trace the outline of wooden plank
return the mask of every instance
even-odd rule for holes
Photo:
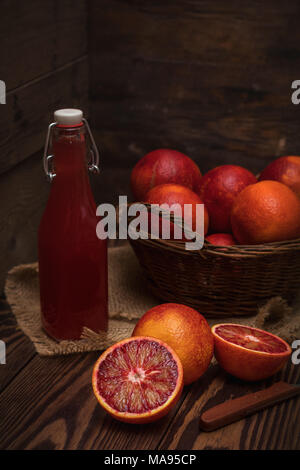
[[[2,292],[7,271],[14,265],[26,262],[31,262],[37,260],[37,229],[48,196],[49,186],[44,175],[42,168],[42,150],[10,171],[0,176],[0,197],[2,202],[0,222],[0,288]]]
[[[97,143],[102,146],[105,154],[113,165],[132,167],[143,156],[150,151],[159,148],[172,148],[184,152],[196,161],[203,172],[215,166],[228,163],[241,164],[247,167],[255,173],[259,172],[272,160],[281,155],[300,154],[300,145],[298,137],[298,120],[295,116],[297,109],[288,110],[286,121],[282,121],[282,110],[279,105],[276,109],[270,109],[266,105],[258,110],[246,109],[237,113],[220,113],[215,117],[209,109],[202,106],[193,107],[188,103],[177,103],[167,104],[166,112],[162,113],[161,102],[153,100],[150,108],[144,100],[124,100],[118,103],[112,102],[106,103],[100,99],[94,100],[91,106]],[[96,122],[105,122],[105,116],[110,116],[109,124],[102,125],[100,129],[96,128]],[[116,116],[120,117],[118,123]],[[123,121],[120,116],[125,116]]]
[[[212,2],[195,0],[173,1],[169,0],[159,4],[151,1],[138,1],[124,2],[120,0],[105,0],[101,2],[91,0],[91,24],[93,40],[90,44],[92,51],[104,51],[109,46],[110,54],[120,56],[126,55],[137,58],[188,63],[198,62],[212,64],[220,62],[224,63],[239,64],[243,66],[261,65],[265,66],[280,61],[283,65],[293,60],[299,67],[299,41],[298,19],[300,7],[298,0],[292,0],[284,5],[281,0],[267,1],[262,5],[259,0],[243,2],[243,6],[236,0],[231,0],[225,3],[221,0]]]
[[[6,364],[0,365],[0,393],[4,390],[7,385],[12,381],[23,368],[33,358],[36,353],[33,345],[30,341],[17,326],[16,320],[9,308],[6,304],[7,310],[2,310],[3,306],[2,304],[0,314],[0,339],[5,342],[6,350]]]
[[[155,423],[145,426],[133,426],[118,422],[109,417],[100,407],[93,396],[90,383],[92,368],[99,353],[55,358],[43,358],[36,355],[8,386],[0,396],[0,412],[2,419],[0,423],[1,449],[97,449],[122,450],[144,449],[153,450],[157,448],[186,450],[187,449],[295,449],[299,448],[299,405],[295,399],[212,433],[200,433],[198,427],[199,415],[205,406],[211,406],[228,398],[259,388],[262,384],[243,384],[220,374],[217,366],[211,368],[203,379],[193,386],[187,387],[180,403],[171,414],[160,421],[159,426]],[[282,376],[295,383],[300,374],[298,369],[294,368]]]
[[[299,422],[300,410],[300,403],[299,399],[291,399],[278,406],[273,407],[261,412],[247,421],[241,440],[241,447],[247,449],[270,450],[268,449],[299,450],[300,444]],[[281,374],[285,379],[291,383],[299,383],[299,367],[296,366],[292,367],[287,367],[285,371]],[[252,432],[249,431],[252,427]]]
[[[90,180],[95,200],[97,205],[104,203],[109,203],[117,206],[119,202],[119,195],[128,195],[128,201],[131,201],[130,184],[130,178],[131,168],[118,168],[109,166],[110,161],[108,155],[104,152],[102,147],[101,156],[101,173],[96,176],[91,176]],[[99,140],[101,144],[103,137],[100,131]]]
[[[1,17],[6,20],[2,22],[0,33],[0,42],[2,46],[1,59],[1,79],[5,81],[8,91],[50,72],[86,54],[87,50],[87,0],[79,0],[75,2],[71,0],[44,0],[41,5],[40,0],[31,0],[23,3],[18,0],[3,0],[1,4]]]
[[[246,393],[260,389],[276,380],[282,379],[294,383],[300,383],[300,367],[289,365],[275,377],[263,383],[243,383],[221,372],[218,365],[211,367],[200,382],[194,384],[170,427],[167,435],[160,444],[160,449],[214,449],[218,450],[225,449],[299,449],[300,443],[299,422],[300,414],[299,399],[296,398],[256,414],[246,419],[209,433],[199,431],[199,416],[204,410],[228,399],[240,396]]]
[[[290,85],[294,72],[285,75],[270,87],[271,79],[257,80],[257,85],[243,79],[244,74],[235,74],[235,70],[226,69],[224,76],[220,67],[195,66],[183,68],[176,64],[150,64],[142,62],[132,68],[129,61],[122,61],[117,65],[110,59],[111,67],[104,67],[105,70],[113,71],[110,77],[108,72],[101,75],[102,90],[100,84],[93,92],[93,99],[91,104],[94,127],[98,126],[103,135],[102,143],[112,159],[119,165],[134,164],[139,158],[152,149],[165,146],[183,151],[203,165],[205,170],[217,164],[242,161],[254,171],[260,171],[268,161],[284,153],[299,154],[300,150],[298,135],[298,108],[290,103]],[[201,78],[206,74],[210,77],[222,76],[221,80],[213,79],[209,83]],[[100,75],[99,66],[95,64],[93,75]],[[117,101],[111,98],[118,93],[123,97]],[[166,81],[167,76],[177,77],[171,83]],[[143,86],[149,77],[147,87]],[[114,73],[119,66],[119,73]]]
[[[62,107],[80,107],[87,113],[88,93],[88,61],[86,55],[80,59],[40,79],[11,92],[7,96],[7,105],[0,105],[0,174],[8,170],[40,149],[44,145],[47,128],[49,124],[53,119],[53,110]]]
[[[1,438],[0,447],[4,449],[148,449],[155,449],[170,425],[176,410],[170,415],[161,420],[158,427],[156,422],[147,426],[143,425],[133,426],[118,422],[109,417],[99,405],[93,394],[91,383],[92,368],[99,354],[95,352],[90,354],[48,358],[36,356],[31,361],[6,388],[0,396],[0,434]]]
[[[102,132],[102,146],[116,165],[132,165],[147,152],[159,147],[175,148],[186,153],[199,163],[203,172],[218,164],[241,163],[256,172],[261,170],[269,161],[282,154],[300,154],[298,134],[298,107],[291,103],[291,83],[300,72],[299,30],[296,26],[296,18],[300,11],[300,4],[295,1],[285,5],[281,1],[266,2],[258,7],[258,2],[244,2],[242,10],[235,0],[227,2],[199,2],[188,0],[181,2],[169,2],[158,5],[152,2],[114,2],[101,2],[101,16],[99,2],[92,1],[90,42],[91,46],[91,106],[94,126]]]

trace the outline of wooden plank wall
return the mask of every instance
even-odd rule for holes
[[[249,0],[242,2],[235,0],[169,0],[162,2],[150,0],[91,0],[90,29],[91,88],[90,92],[93,126],[97,128],[97,138],[103,149],[108,165],[129,168],[148,151],[160,147],[169,147],[183,151],[196,160],[203,171],[219,164],[230,163],[242,164],[256,172],[261,170],[268,161],[282,154],[300,154],[300,108],[291,104],[291,82],[300,78],[300,4],[298,0],[283,2],[279,0]]]
[[[45,179],[42,169],[42,148],[44,144],[46,128],[52,117],[52,111],[59,107],[77,106],[88,112],[88,91],[87,0],[42,0],[30,0],[23,2],[16,0],[3,0],[1,4],[1,25],[0,34],[1,54],[0,79],[5,81],[7,90],[6,105],[0,105],[0,292],[2,289],[7,270],[15,264],[36,260],[37,229],[42,212],[46,202],[49,186]]]

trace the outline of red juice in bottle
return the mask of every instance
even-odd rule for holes
[[[52,177],[50,196],[39,227],[39,272],[42,324],[45,331],[56,340],[79,339],[84,326],[94,331],[107,330],[108,319],[107,242],[97,237],[96,228],[100,218],[96,216],[96,205],[92,194],[88,175],[87,148],[87,132],[90,132],[87,122],[82,119],[82,111],[66,109],[55,112],[55,123],[50,126],[52,133],[52,154],[51,158],[56,174],[48,172],[48,159],[44,160],[48,175]],[[94,146],[93,153],[94,157],[97,150]]]

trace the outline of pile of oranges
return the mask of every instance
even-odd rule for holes
[[[238,165],[223,165],[212,169],[203,176],[197,165],[187,156],[177,151],[168,149],[159,149],[149,153],[142,158],[132,170],[131,179],[131,186],[134,197],[137,201],[155,204],[179,204],[183,208],[184,204],[195,204],[204,203],[205,209],[204,231],[209,242],[218,245],[249,244],[267,243],[295,239],[300,237],[300,156],[283,156],[273,161],[263,170],[258,178],[248,170]],[[192,220],[190,224],[194,227],[196,221]]]

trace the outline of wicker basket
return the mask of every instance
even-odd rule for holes
[[[259,306],[274,296],[280,296],[290,302],[300,288],[300,239],[283,242],[258,245],[221,247],[212,245],[206,242],[201,250],[195,251],[185,250],[185,242],[166,240],[137,239],[130,242],[145,273],[150,288],[154,295],[163,301],[181,303],[194,307],[206,316],[227,317],[256,314]]]

